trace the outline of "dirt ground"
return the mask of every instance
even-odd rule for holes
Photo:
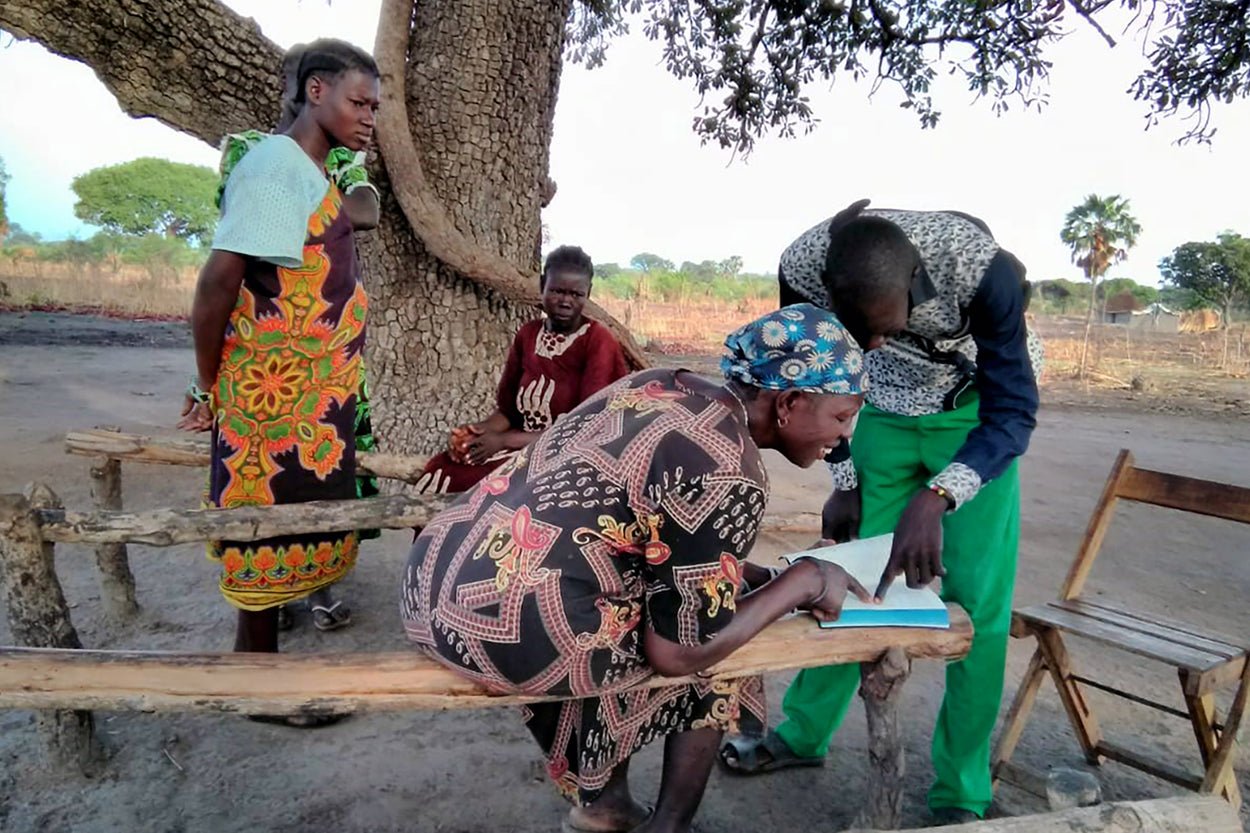
[[[219,716],[99,714],[96,720],[112,755],[102,776],[92,780],[50,771],[42,762],[31,713],[0,711],[0,829],[7,831],[426,831],[546,833],[557,830],[565,806],[545,781],[536,749],[513,711],[365,715],[323,730],[304,732]],[[88,506],[87,459],[65,456],[60,442],[67,430],[109,423],[142,433],[169,434],[192,361],[183,324],[125,322],[38,313],[0,313],[0,490],[15,491],[33,479],[49,483],[71,508]],[[1159,413],[1156,401],[1132,397],[1083,399],[1071,390],[1043,408],[1030,452],[1022,462],[1023,524],[1016,603],[1029,604],[1054,596],[1117,449],[1129,447],[1144,466],[1231,482],[1250,483],[1250,424],[1239,404],[1250,401],[1245,381],[1231,388],[1237,407],[1185,409],[1181,399]],[[1250,627],[1250,531],[1238,525],[1131,506],[1120,514],[1092,580],[1092,589],[1106,597],[1245,639]],[[215,589],[215,572],[198,546],[130,549],[142,613],[132,624],[114,624],[102,609],[91,553],[84,547],[59,547],[58,568],[84,645],[101,648],[229,650],[234,617]],[[828,767],[747,779],[714,773],[698,822],[700,831],[839,830],[850,824],[865,789],[863,715],[857,704],[836,739]],[[396,586],[408,536],[401,532],[367,543],[357,570],[341,585],[356,617],[352,628],[327,635],[316,631],[303,612],[282,649],[297,652],[404,650]],[[942,691],[940,665],[919,662],[905,695],[904,730],[908,743],[906,824],[924,823],[924,794],[931,776],[927,747]],[[1195,767],[1196,748],[1187,722],[1092,693],[1109,736]],[[1016,759],[1031,767],[1084,766],[1052,688],[1045,687]],[[193,470],[131,466],[124,471],[127,508],[196,504],[202,473]],[[1180,706],[1173,671],[1080,643],[1073,649],[1078,663],[1095,663],[1125,688]],[[825,494],[822,470],[799,471],[771,457],[776,512],[817,507]],[[1109,762],[1097,771],[1107,799],[1135,799],[1174,794],[1177,788]],[[658,783],[659,745],[643,751],[634,770],[637,792],[650,800]],[[1040,806],[1027,795],[1007,789],[999,794],[998,813],[1036,812]],[[1006,693],[1013,694],[1032,646],[1020,642],[1011,646]],[[755,557],[765,561],[808,541],[776,538],[761,541]],[[771,702],[778,703],[788,677],[770,678]],[[1239,772],[1242,791],[1250,791],[1250,767]],[[10,641],[7,625],[0,624],[0,645]]]

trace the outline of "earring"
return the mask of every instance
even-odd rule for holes
[[[789,417],[778,417],[778,426],[782,428],[788,426],[789,422]]]

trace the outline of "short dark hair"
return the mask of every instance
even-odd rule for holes
[[[830,228],[830,241],[823,277],[824,282],[832,297],[836,286],[838,294],[864,300],[872,300],[910,288],[915,270],[920,264],[919,253],[900,227],[886,219],[870,216],[860,216]]]
[[[331,82],[335,81],[345,72],[356,70],[377,78],[381,76],[374,58],[363,49],[340,39],[322,38],[307,44],[298,44],[286,53],[283,64],[284,83],[289,87],[283,96],[298,107],[305,102],[307,80],[314,75]]]
[[[594,272],[592,259],[584,250],[577,246],[564,245],[550,252],[545,260],[540,279],[540,289],[545,286],[548,275],[554,271],[565,271],[585,275],[588,281],[593,279]]]

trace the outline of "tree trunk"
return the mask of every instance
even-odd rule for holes
[[[548,154],[570,0],[519,0],[504,4],[481,0],[421,0],[413,17],[405,78],[385,77],[383,85],[404,82],[410,125],[426,180],[458,232],[490,255],[501,257],[537,283],[542,199],[549,193]],[[371,297],[368,375],[376,408],[375,428],[386,451],[411,454],[435,451],[453,425],[486,416],[511,337],[534,310],[462,277],[426,249],[401,211],[381,164],[372,168],[383,202],[378,230],[358,238],[365,283]],[[152,116],[215,145],[224,133],[274,124],[280,91],[280,50],[249,21],[214,0],[83,0],[68,5],[54,0],[0,0],[0,28],[91,66],[129,115]]]
[[[1097,275],[1087,275],[1091,282],[1091,294],[1085,326],[1084,338],[1078,375],[1080,379],[1085,380],[1087,373],[1087,362],[1094,312],[1096,305]]]

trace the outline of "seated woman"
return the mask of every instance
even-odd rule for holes
[[[583,309],[592,289],[593,266],[590,257],[577,246],[561,246],[547,256],[540,280],[544,316],[523,325],[514,338],[497,391],[495,412],[485,420],[453,429],[448,450],[429,460],[419,490],[426,492],[461,492],[469,490],[513,452],[523,448],[561,416],[629,372],[623,352],[608,328],[583,316]]]
[[[722,386],[683,370],[652,369],[630,376],[575,409],[434,519],[413,544],[403,582],[401,608],[407,634],[427,654],[494,692],[576,698],[527,706],[526,721],[546,758],[549,775],[575,806],[564,823],[565,831],[687,831],[701,799],[722,733],[760,724],[764,708],[761,678],[688,683],[648,689],[635,688],[654,674],[675,677],[700,673],[797,607],[826,620],[838,616],[847,589],[866,602],[872,597],[835,564],[803,559],[781,573],[744,562],[760,530],[769,484],[759,449],[774,448],[797,466],[809,467],[850,434],[866,385],[861,350],[833,315],[808,304],[776,311],[728,336],[722,368],[728,381]],[[633,802],[626,777],[631,756],[646,743],[667,735],[658,805],[651,811]]]

